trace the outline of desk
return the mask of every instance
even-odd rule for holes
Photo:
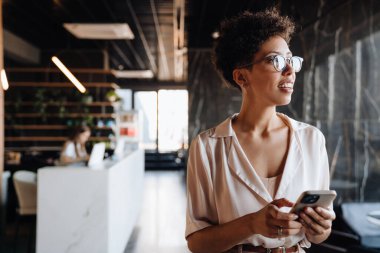
[[[144,162],[144,151],[138,148],[118,161],[106,161],[103,169],[94,170],[84,167],[46,167],[38,170],[37,244],[36,253],[86,252],[113,253],[123,253],[138,216],[142,202],[143,192]]]

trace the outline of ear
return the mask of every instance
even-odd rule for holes
[[[241,89],[246,86],[247,83],[246,74],[244,70],[245,69],[234,69],[233,72],[233,80],[239,85]]]

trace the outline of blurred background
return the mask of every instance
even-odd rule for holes
[[[20,233],[16,231],[18,200],[12,179],[15,172],[25,170],[37,173],[41,167],[56,165],[62,145],[73,127],[84,124],[91,127],[91,136],[87,144],[89,152],[95,143],[102,142],[106,144],[105,156],[111,157],[120,139],[125,143],[124,149],[128,151],[139,149],[144,151],[144,183],[139,216],[124,248],[124,252],[187,252],[184,236],[186,160],[189,143],[200,132],[216,125],[230,115],[239,111],[241,100],[239,91],[228,87],[214,68],[211,59],[213,44],[218,37],[219,21],[245,10],[259,11],[276,5],[282,14],[288,15],[297,23],[297,31],[290,44],[293,54],[304,58],[304,69],[298,74],[291,104],[277,109],[293,118],[317,126],[325,134],[330,166],[331,188],[339,193],[334,205],[338,216],[332,236],[323,244],[312,248],[309,252],[380,252],[380,219],[367,216],[380,210],[380,0],[284,0],[270,1],[248,0],[233,1],[199,0],[45,0],[36,1],[16,0],[0,0],[2,8],[2,43],[0,68],[4,70],[10,87],[3,86],[0,104],[4,114],[0,129],[4,132],[0,149],[5,160],[1,161],[2,183],[2,229],[1,252],[36,250],[35,220],[21,225]],[[50,59],[55,55],[87,89],[83,94],[77,90]]]

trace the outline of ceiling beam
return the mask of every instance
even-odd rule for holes
[[[28,42],[16,35],[11,32],[4,29],[3,30],[3,52],[5,52],[9,58],[19,60],[23,62],[35,64],[39,64],[40,62],[40,49],[34,46]]]
[[[129,68],[133,68],[133,66],[132,62],[128,59],[124,53],[117,44],[113,41],[110,42],[111,45],[119,56],[125,63]],[[117,67],[119,66],[114,66]]]
[[[134,90],[135,91],[150,91],[162,89],[187,89],[187,83],[183,82],[167,81],[142,81],[126,80],[126,81],[119,79],[118,84],[121,88],[130,89]]]
[[[147,55],[152,71],[156,74],[158,71],[158,70],[157,66],[146,39],[145,36],[145,35],[141,27],[139,20],[136,15],[132,5],[131,6],[130,0],[126,0],[127,5],[130,12],[133,20],[135,24],[139,34],[139,36],[143,44],[143,46]]]
[[[174,6],[173,4],[174,13],[173,17],[174,31],[173,41],[174,45],[174,80],[180,81],[185,79],[187,77],[186,74],[187,65],[185,61],[187,61],[187,49],[185,46],[185,41],[184,37],[185,31],[184,32],[185,26],[185,5],[184,0],[174,0]]]
[[[126,43],[129,48],[134,56],[138,64],[141,69],[146,69],[144,62],[141,58],[139,53],[136,50],[132,44],[129,40],[125,40]]]
[[[162,66],[165,78],[163,79],[168,79],[170,74],[168,64],[168,60],[167,60],[165,47],[160,29],[160,25],[158,20],[157,11],[155,5],[155,0],[150,0],[150,3],[152,11],[153,18],[154,20],[155,28],[157,36],[159,50],[158,51],[159,58],[161,58],[161,62],[160,66]]]
[[[125,42],[132,53],[138,64],[141,69],[145,69],[145,65],[140,56],[132,45],[129,40],[122,40]],[[115,22],[119,22],[116,18],[113,11],[106,0],[104,0],[102,1],[106,8],[114,23]],[[117,51],[121,58],[125,61],[127,58],[124,53],[122,49],[116,45],[117,44],[113,42],[114,49],[115,48],[117,48]]]

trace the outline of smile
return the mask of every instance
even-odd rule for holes
[[[277,86],[280,88],[293,88],[293,83],[284,83]]]

